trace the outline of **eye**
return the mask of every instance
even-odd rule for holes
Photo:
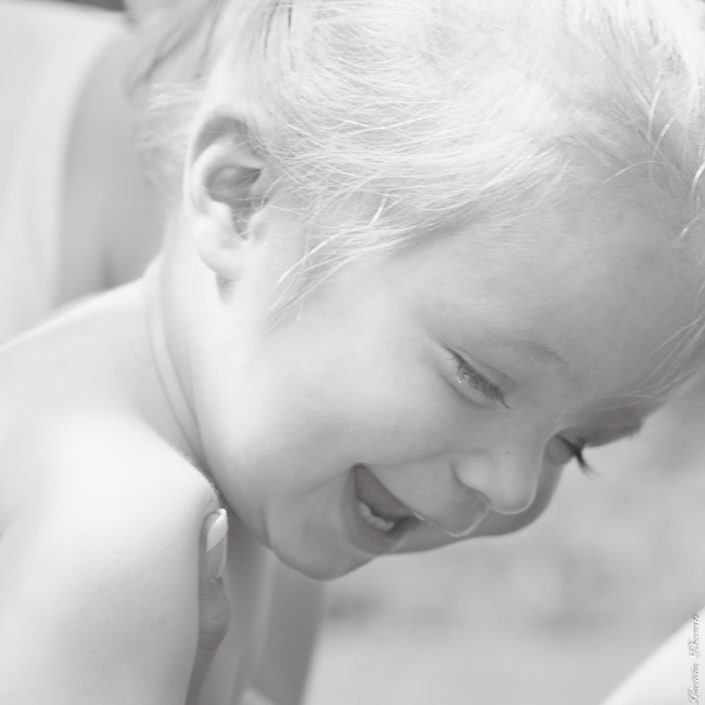
[[[488,379],[466,361],[454,352],[453,357],[457,364],[456,379],[459,384],[467,385],[479,392],[489,401],[502,407],[508,409],[510,408],[501,389],[495,384]]]

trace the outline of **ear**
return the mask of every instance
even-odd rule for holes
[[[271,185],[264,162],[254,149],[249,129],[245,123],[237,118],[218,115],[205,121],[196,135],[191,148],[185,183],[190,229],[196,249],[201,259],[216,275],[219,281],[232,282],[238,278],[248,248],[253,246],[254,232],[250,227],[253,216],[265,203]]]

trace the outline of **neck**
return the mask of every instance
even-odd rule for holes
[[[145,307],[149,340],[154,363],[162,389],[180,436],[177,450],[198,467],[204,468],[206,464],[197,420],[187,391],[188,387],[175,362],[174,352],[168,341],[165,328],[165,314],[163,306],[163,283],[161,261],[157,260],[150,265],[144,276]]]

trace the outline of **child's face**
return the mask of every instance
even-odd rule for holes
[[[463,536],[508,532],[530,521],[544,508],[575,446],[604,444],[633,432],[658,403],[650,399],[644,376],[663,358],[656,348],[690,321],[695,278],[685,265],[674,263],[670,247],[651,220],[624,209],[608,214],[565,213],[527,223],[509,234],[454,233],[344,269],[269,331],[257,326],[268,305],[284,243],[295,230],[282,215],[270,219],[266,248],[250,242],[252,262],[230,303],[229,328],[220,345],[209,344],[196,375],[198,417],[211,469],[228,503],[254,532],[290,564],[316,577],[340,575],[382,554],[419,550],[449,544]],[[388,522],[366,521],[360,501]]]

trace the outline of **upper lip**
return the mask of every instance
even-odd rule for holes
[[[392,494],[367,466],[361,465],[356,465],[353,470],[355,491],[357,498],[369,506],[374,513],[381,518],[394,521],[417,514],[417,513]]]

